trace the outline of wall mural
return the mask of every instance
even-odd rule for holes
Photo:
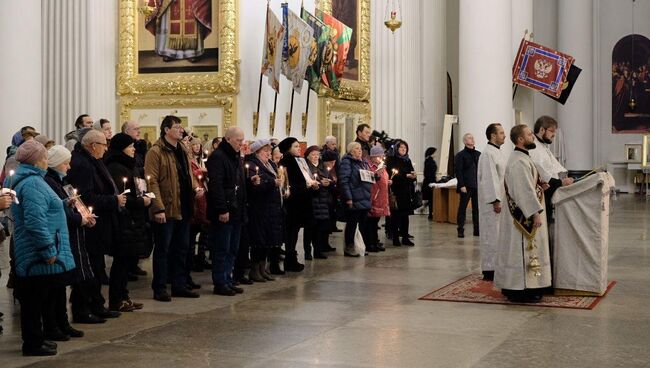
[[[650,40],[643,36],[635,34],[624,37],[618,41],[614,47],[612,55],[612,132],[629,134],[650,132]]]

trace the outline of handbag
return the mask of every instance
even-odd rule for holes
[[[423,206],[422,192],[420,190],[416,190],[413,195],[411,199],[411,208],[414,210],[419,208]]]

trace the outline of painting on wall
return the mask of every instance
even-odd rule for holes
[[[650,40],[643,36],[635,34],[624,37],[615,44],[612,54],[612,133],[627,133],[634,134],[650,132]]]
[[[212,139],[219,137],[219,130],[217,125],[196,125],[191,127],[192,133],[200,139],[203,143],[212,141]]]
[[[218,29],[218,1],[212,0],[184,0],[172,1],[148,0],[146,7],[141,12],[139,21],[138,38],[138,70],[140,74],[156,73],[218,72],[219,68],[218,57],[219,53],[218,42],[218,32],[212,31]]]
[[[158,138],[158,134],[159,128],[155,126],[141,126],[140,128],[141,138],[147,142],[147,148],[150,149],[153,144],[154,143],[155,143]]]
[[[359,26],[358,28],[360,13],[359,4],[359,0],[332,0],[332,15],[344,24],[351,28],[353,32],[348,51],[346,64],[343,70],[343,78],[355,81],[359,81],[359,69],[360,51],[358,47],[359,42]]]

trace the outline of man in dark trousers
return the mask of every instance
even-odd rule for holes
[[[466,208],[471,198],[472,205],[472,221],[474,229],[473,236],[479,236],[478,200],[477,181],[477,171],[480,152],[475,149],[473,134],[467,133],[463,136],[463,141],[465,148],[458,153],[455,157],[454,163],[455,167],[455,175],[458,181],[457,187],[457,191],[460,195],[460,200],[457,217],[458,237],[464,239],[464,227],[466,219]]]
[[[235,285],[232,274],[239,247],[242,227],[246,220],[245,206],[246,200],[246,189],[244,172],[240,158],[240,151],[244,138],[244,133],[239,127],[231,127],[226,132],[224,138],[217,148],[209,157],[206,165],[208,173],[208,217],[210,224],[209,241],[211,245],[213,293],[219,295],[232,296],[238,293],[243,293],[243,289]]]
[[[189,159],[181,143],[183,131],[180,118],[169,115],[164,118],[160,127],[161,137],[152,147],[145,157],[145,174],[149,179],[149,190],[154,193],[155,197],[150,207],[150,215],[154,221],[153,228],[155,243],[153,254],[153,275],[152,286],[155,301],[170,302],[172,297],[196,298],[200,296],[188,288],[186,276],[186,260],[189,249],[189,237],[190,217],[192,216],[194,196],[202,190],[191,174]],[[166,286],[168,275],[171,280],[171,296],[167,293]]]

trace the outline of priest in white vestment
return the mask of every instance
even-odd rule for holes
[[[480,244],[481,266],[484,280],[493,281],[497,250],[499,240],[502,205],[504,201],[503,183],[506,164],[506,157],[500,149],[505,141],[505,131],[500,123],[492,123],[486,128],[487,145],[479,158],[477,175],[478,183],[478,192],[480,235]]]
[[[495,284],[510,301],[520,303],[532,303],[541,301],[544,289],[551,285],[551,272],[546,219],[543,213],[545,209],[543,190],[536,167],[531,159],[528,151],[535,147],[533,132],[524,124],[512,128],[510,137],[515,146],[515,150],[509,157],[504,179],[504,185],[506,205],[503,215],[495,275]]]

